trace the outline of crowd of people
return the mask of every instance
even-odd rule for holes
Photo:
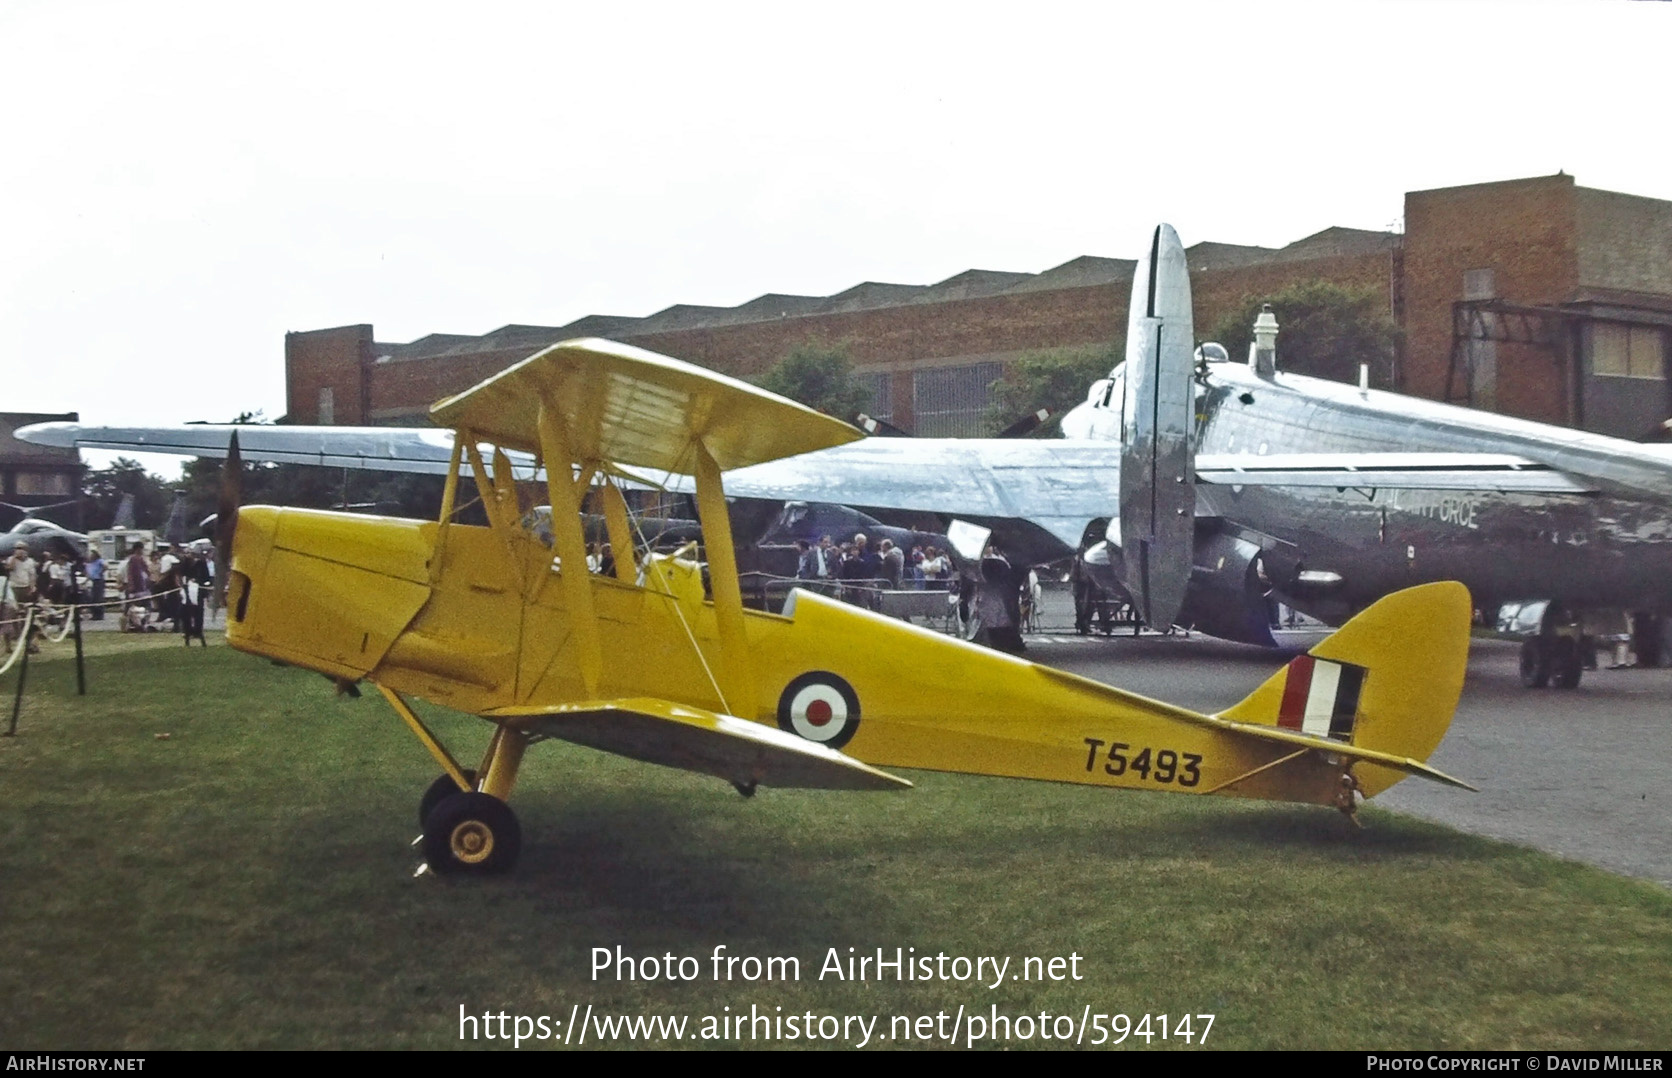
[[[949,592],[950,613],[962,634],[996,648],[1018,654],[1026,650],[1021,634],[1037,599],[1037,577],[1029,571],[1017,572],[995,546],[989,546],[978,565],[957,568],[948,554],[931,545],[914,546],[909,555],[885,537],[872,549],[866,535],[858,534],[849,542],[836,544],[828,534],[816,545],[798,539],[797,579],[806,588],[873,610],[880,610],[885,591],[930,590]]]
[[[84,619],[102,621],[108,613],[121,619],[121,631],[148,632],[170,631],[182,634],[188,647],[194,639],[206,647],[203,631],[204,613],[214,581],[213,550],[170,543],[148,552],[137,542],[118,566],[108,564],[95,544],[81,558],[58,550],[37,558],[20,542],[4,563],[4,577],[0,584],[0,631],[8,652],[15,647],[30,610],[35,612],[38,627],[66,618],[72,605],[81,605]],[[30,651],[38,651],[38,642],[30,640]]]
[[[882,591],[887,590],[945,590],[955,585],[956,579],[950,558],[933,546],[914,546],[909,556],[890,540],[883,538],[873,550],[866,535],[861,533],[838,545],[826,534],[816,546],[805,540],[797,540],[798,560],[796,578],[812,590],[875,610],[880,608]]]

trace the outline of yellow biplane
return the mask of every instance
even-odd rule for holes
[[[322,672],[345,686],[371,681],[444,771],[419,804],[426,859],[437,872],[506,871],[519,857],[520,826],[507,804],[528,746],[555,737],[644,761],[716,775],[749,796],[757,785],[870,790],[910,786],[879,767],[905,767],[1150,790],[1280,799],[1346,810],[1409,774],[1464,785],[1422,763],[1448,728],[1464,676],[1471,602],[1460,584],[1432,584],[1384,598],[1222,715],[1199,714],[963,642],[812,593],[794,591],[781,615],[744,608],[721,478],[724,471],[861,438],[851,426],[751,386],[666,357],[601,340],[562,342],[432,408],[433,419],[457,432],[438,522],[424,522],[261,506],[236,508],[236,489],[223,493],[229,568],[227,638],[236,648]],[[622,485],[656,472],[693,477],[707,556],[706,575],[693,550],[639,554]],[[416,696],[481,716],[496,727],[483,759],[469,770],[426,727],[407,701]],[[616,558],[613,577],[589,571],[581,519],[582,499],[596,489]],[[551,509],[549,536],[519,502],[511,456],[541,466]],[[477,487],[488,527],[456,522],[466,472]],[[234,446],[226,475],[239,471]]]

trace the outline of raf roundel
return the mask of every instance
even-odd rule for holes
[[[777,715],[779,726],[786,731],[833,749],[840,749],[855,735],[860,719],[860,702],[851,685],[842,678],[828,671],[813,671],[797,677],[784,690],[780,697]]]

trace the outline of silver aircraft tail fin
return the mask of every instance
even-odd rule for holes
[[[1135,273],[1128,324],[1124,384],[1119,531],[1126,585],[1146,623],[1163,629],[1176,623],[1190,577],[1196,500],[1193,469],[1192,372],[1194,363],[1193,316],[1189,278],[1183,248],[1173,227],[1162,223],[1154,231],[1148,253]]]

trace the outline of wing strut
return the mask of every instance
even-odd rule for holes
[[[380,683],[374,682],[380,692],[400,717],[412,730],[426,748],[458,786],[460,790],[470,790],[473,785],[459,764],[398,693]]]
[[[605,474],[602,478],[602,496],[606,526],[613,552],[616,578],[624,583],[633,583],[637,576],[636,553],[637,549],[627,506],[623,495],[613,475]]]
[[[597,695],[603,667],[599,633],[586,557],[585,541],[580,522],[581,505],[572,477],[575,460],[560,412],[541,404],[537,424],[545,465],[554,541],[561,563],[560,576],[576,645],[576,658],[587,694]]]
[[[740,585],[719,465],[700,437],[695,442],[696,474],[696,498],[710,575],[710,583],[721,644],[721,673],[727,712],[743,718],[754,718],[756,709]]]

